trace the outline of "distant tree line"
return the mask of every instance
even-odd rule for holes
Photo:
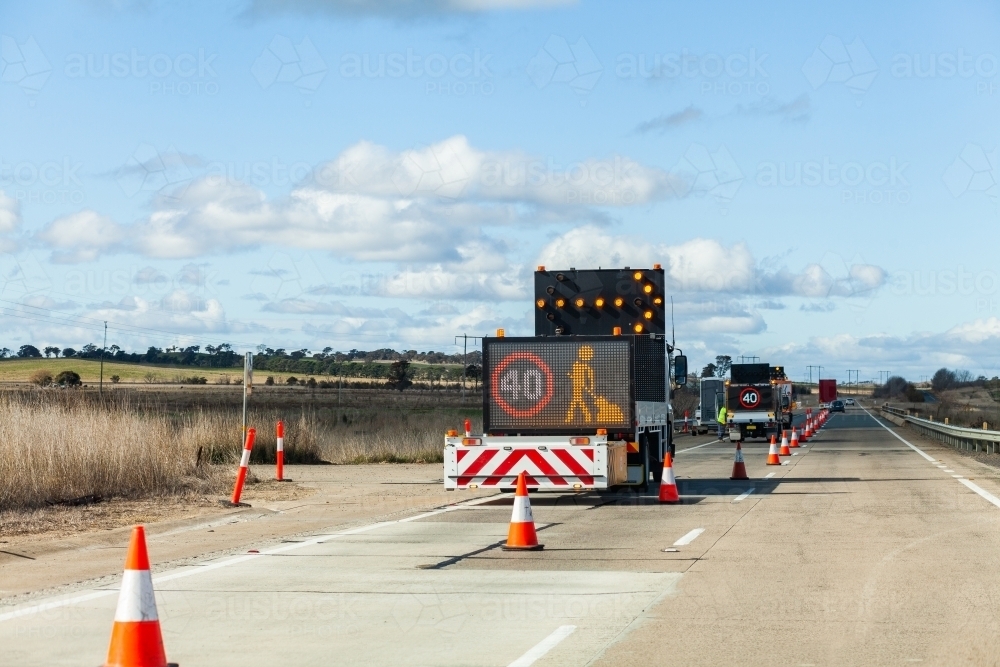
[[[256,371],[274,371],[307,375],[323,375],[349,378],[386,379],[396,388],[406,387],[409,379],[428,381],[459,381],[463,376],[463,355],[438,352],[398,351],[386,348],[371,351],[353,350],[335,353],[329,346],[317,353],[303,348],[289,352],[283,348],[275,349],[260,345],[252,357]],[[145,353],[128,352],[115,345],[109,346],[104,352],[103,358],[110,361],[155,365],[188,366],[199,368],[226,368],[243,367],[243,355],[233,350],[231,344],[223,343],[218,345],[158,348],[150,346]],[[89,343],[79,349],[51,347],[40,348],[27,344],[13,352],[8,348],[0,348],[0,358],[34,358],[101,359],[102,348]],[[477,383],[481,376],[481,352],[469,352],[465,375],[469,381]]]
[[[872,393],[873,398],[895,399],[915,403],[921,403],[925,402],[925,397],[923,391],[919,390],[910,382],[900,376],[893,376],[888,378],[885,384],[875,387]]]
[[[931,380],[932,389],[937,392],[952,389],[979,386],[986,386],[988,382],[987,378],[982,375],[974,378],[972,373],[966,370],[950,369],[943,367],[936,371]],[[998,380],[995,376],[992,380]]]

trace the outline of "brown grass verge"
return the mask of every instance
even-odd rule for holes
[[[0,396],[0,501],[0,512],[63,505],[88,504],[113,498],[138,499],[153,496],[194,494],[205,496],[229,491],[241,446],[241,425],[238,411],[213,409],[159,410],[147,403],[138,407],[127,400],[99,403],[66,393],[20,392]],[[249,420],[259,431],[251,462],[258,464],[274,463],[275,455],[274,425],[280,417],[286,421],[285,459],[288,464],[325,462],[337,464],[441,462],[445,430],[460,427],[464,417],[472,418],[475,430],[482,427],[476,408],[403,406],[389,397],[383,405],[378,399],[357,407],[258,408],[251,411]]]

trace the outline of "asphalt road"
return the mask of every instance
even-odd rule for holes
[[[684,504],[661,507],[651,495],[535,495],[532,504],[544,551],[512,554],[497,547],[506,537],[511,497],[455,498],[458,504],[413,512],[399,520],[324,531],[166,571],[153,572],[168,658],[184,666],[365,664],[370,665],[767,665],[996,664],[1000,659],[1000,570],[995,563],[1000,544],[1000,475],[996,470],[892,426],[909,444],[861,409],[833,416],[819,436],[779,466],[764,466],[767,447],[762,441],[743,448],[751,481],[731,482],[732,445],[695,438],[681,442],[675,470]],[[103,660],[116,602],[116,583],[82,586],[64,596],[0,608],[0,665],[93,665]]]

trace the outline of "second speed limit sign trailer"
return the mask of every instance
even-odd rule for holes
[[[686,380],[686,358],[672,358],[673,349],[663,334],[663,272],[658,266],[651,270],[546,271],[541,266],[536,275],[536,337],[486,337],[483,341],[483,434],[447,434],[444,453],[444,482],[447,489],[485,488],[514,489],[519,472],[527,473],[529,488],[553,490],[604,489],[622,485],[643,486],[659,478],[665,452],[671,449],[672,420],[670,394],[672,360],[679,375]]]
[[[726,387],[726,400],[730,440],[745,440],[749,438],[764,438],[772,433],[776,433],[782,425],[782,413],[778,401],[781,392],[776,389],[776,381],[772,377],[772,367],[765,363],[733,364],[730,369],[730,378]]]

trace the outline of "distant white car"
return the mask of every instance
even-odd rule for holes
[[[855,400],[851,398],[847,398],[849,399],[845,399],[845,404],[848,405],[852,406],[855,405]]]

